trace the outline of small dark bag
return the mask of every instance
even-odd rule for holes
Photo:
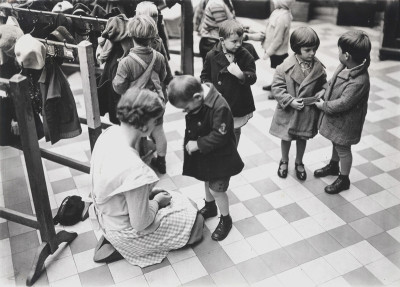
[[[80,196],[68,196],[64,199],[59,208],[57,214],[53,219],[54,225],[60,223],[61,225],[68,226],[74,225],[82,220],[82,215],[85,208],[85,204]]]

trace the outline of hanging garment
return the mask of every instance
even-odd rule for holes
[[[39,81],[43,99],[42,112],[46,141],[51,141],[52,145],[62,139],[71,138],[80,135],[82,131],[79,121],[74,98],[68,82],[60,67],[53,59],[49,58],[47,60]]]

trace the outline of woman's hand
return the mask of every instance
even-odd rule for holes
[[[291,107],[297,110],[300,110],[304,108],[304,104],[302,99],[294,99],[290,104]]]
[[[160,209],[165,207],[169,205],[172,197],[168,192],[164,191],[162,192],[161,192],[156,195],[155,194],[154,200],[157,201]]]
[[[162,188],[158,188],[156,187],[152,189],[149,194],[149,199],[152,200],[153,200],[155,196],[161,192],[168,192],[164,189]]]

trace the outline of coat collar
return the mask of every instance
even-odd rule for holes
[[[364,63],[351,69],[345,69],[345,67],[338,73],[338,77],[347,80],[350,78],[354,78],[363,73],[368,69],[368,66],[365,61]]]
[[[222,49],[222,45],[223,44],[219,43],[215,46],[214,46],[212,50],[216,53],[215,57],[215,61],[222,67],[226,67],[230,65],[230,63],[225,56],[223,51]],[[242,59],[243,55],[243,50],[246,48],[241,47],[234,53],[236,61]]]
[[[212,83],[205,83],[203,84],[207,85],[210,89],[206,97],[205,98],[204,105],[208,106],[209,108],[213,108],[217,99],[217,97],[219,93]]]
[[[297,59],[296,58],[294,54],[288,58],[282,65],[285,72],[287,72],[291,69],[290,75],[293,79],[295,81],[301,86],[305,86],[320,77],[324,72],[325,67],[315,56],[314,61],[313,68],[308,76],[305,78]],[[298,67],[295,70],[294,67]]]

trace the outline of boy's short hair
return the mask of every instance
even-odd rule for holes
[[[232,35],[238,35],[239,37],[243,36],[244,32],[244,29],[242,25],[237,20],[231,19],[232,20],[227,20],[221,23],[219,27],[219,37],[223,37],[221,38],[225,39],[229,38]]]
[[[199,93],[203,91],[203,89],[199,80],[193,76],[189,75],[176,76],[169,84],[167,94],[168,94],[168,98],[171,104],[174,105],[180,102],[188,102],[193,99],[193,94]]]
[[[338,45],[341,49],[343,53],[347,52],[352,56],[353,60],[357,63],[363,63],[364,59],[369,60],[369,57],[371,49],[371,44],[370,40],[368,36],[364,31],[358,30],[353,30],[345,33],[340,36],[338,40]]]
[[[136,9],[136,15],[146,15],[152,17],[158,17],[158,11],[157,6],[153,3],[149,1],[144,1],[139,3],[138,2]]]
[[[129,36],[133,38],[139,45],[147,46],[149,45],[151,40],[157,35],[157,28],[156,24],[153,19],[149,16],[145,15],[137,15],[131,19],[128,24],[128,26]]]
[[[301,47],[307,47],[316,46],[317,50],[320,44],[320,40],[317,34],[312,28],[308,27],[299,27],[293,31],[290,37],[290,44],[291,48],[296,54],[300,54],[301,52],[300,51]]]

